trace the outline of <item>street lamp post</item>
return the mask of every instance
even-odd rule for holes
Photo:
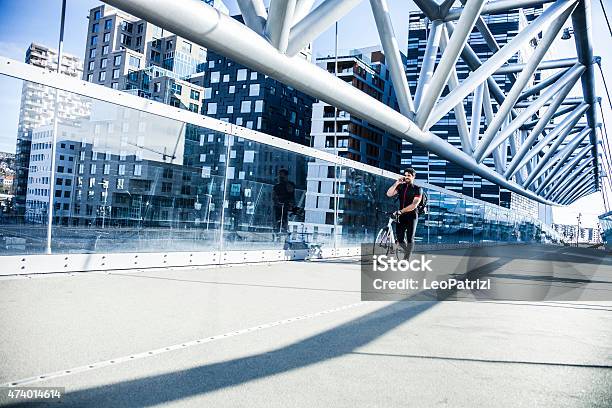
[[[105,217],[107,209],[107,204],[108,190],[109,184],[108,180],[104,180],[98,185],[100,185],[105,189],[104,202],[102,217],[102,228],[106,227],[105,226]]]
[[[582,214],[580,212],[577,217],[577,224],[576,241],[576,246],[577,248],[579,244],[580,230],[581,218]]]

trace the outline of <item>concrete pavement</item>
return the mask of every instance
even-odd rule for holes
[[[348,407],[363,406],[531,407],[535,406],[612,407],[612,301],[511,302],[507,301],[441,302],[360,302],[359,264],[353,260],[294,262],[209,268],[186,268],[4,278],[0,282],[0,383],[23,382],[28,386],[66,386],[61,406],[95,407],[148,406]],[[489,254],[500,259],[499,267],[486,272],[528,286],[541,284],[543,277],[534,278],[541,258],[554,259],[557,266],[554,284],[610,291],[612,300],[612,260],[603,251],[534,245],[502,246]],[[559,280],[559,270],[567,274]]]

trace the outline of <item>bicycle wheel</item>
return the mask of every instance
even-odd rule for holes
[[[385,227],[386,228],[381,228],[381,229],[378,233],[375,241],[373,247],[373,254],[377,254],[376,253],[377,248],[384,248],[386,251],[388,246],[389,238],[389,232],[387,228]]]

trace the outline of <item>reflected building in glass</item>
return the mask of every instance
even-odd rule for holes
[[[15,205],[14,209],[18,216],[23,217],[26,211],[25,202],[28,188],[32,139],[32,135],[36,128],[52,125],[55,112],[55,105],[56,91],[32,82],[23,82],[19,114],[16,151]],[[59,101],[57,112],[59,124],[73,124],[90,113],[88,103],[83,103],[81,98],[71,93],[59,92],[57,96]],[[57,68],[58,59],[56,50],[33,42],[26,51],[25,62],[40,68],[55,72]],[[60,72],[71,77],[80,77],[82,73],[82,61],[77,57],[63,53]],[[37,159],[41,156],[36,154]]]
[[[330,233],[336,226],[340,234],[345,228],[356,234],[362,234],[371,222],[364,208],[380,204],[376,183],[369,179],[367,174],[339,168],[319,161],[309,164],[308,175],[308,188],[306,204],[306,224],[309,231]],[[400,171],[401,157],[401,138],[391,134],[364,120],[319,100],[313,107],[312,131],[313,147],[343,157],[397,173]],[[337,56],[337,77],[394,109],[399,110],[390,76],[381,47],[376,46],[344,52]],[[317,57],[317,65],[334,75],[336,58],[333,56]],[[351,205],[345,205],[344,199],[335,204],[334,181],[338,182],[338,196],[351,201]],[[339,216],[334,223],[336,210]]]

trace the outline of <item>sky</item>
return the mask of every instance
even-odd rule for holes
[[[37,42],[57,49],[61,0],[0,0],[0,55],[23,61],[28,45],[32,42]],[[368,1],[364,0],[338,23],[338,48],[342,50],[376,45],[380,43]],[[9,98],[0,98],[0,151],[14,152],[19,109],[20,81],[0,76],[0,89],[3,95],[15,95]],[[67,0],[66,22],[64,51],[83,58],[86,38],[88,10],[100,4],[99,0]],[[600,0],[591,0],[592,8],[592,21],[594,54],[601,56],[604,73],[609,80],[608,87],[612,86],[612,41],[601,9]],[[595,216],[604,212],[603,202],[600,193],[595,193],[580,200],[571,206],[554,209],[555,222],[574,223],[578,212],[582,212],[585,226],[593,226],[597,223]],[[407,48],[408,36],[408,13],[418,8],[410,0],[388,0],[393,26],[400,49],[405,52]],[[334,44],[334,28],[332,27],[315,40],[313,47],[314,55],[333,52]],[[548,59],[575,56],[574,41],[556,40]],[[597,84],[595,92],[606,100],[601,76],[597,68],[595,75]],[[608,105],[604,102],[604,113],[607,125],[612,128],[612,112]],[[239,11],[235,0],[224,0],[232,14]],[[602,0],[609,15],[612,15],[612,0]],[[315,6],[322,1],[316,0]],[[263,0],[267,5],[270,0]]]

